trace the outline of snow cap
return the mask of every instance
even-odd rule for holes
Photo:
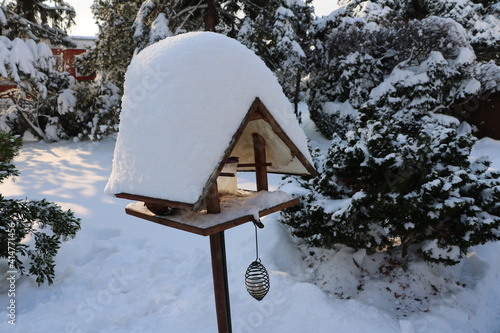
[[[277,128],[285,133],[296,150],[289,150],[277,136],[266,138],[266,156],[273,166],[268,168],[269,172],[297,174],[315,174],[306,138],[293,113],[291,105],[274,75],[254,53],[234,39],[212,32],[193,32],[167,38],[146,48],[134,57],[126,73],[120,127],[114,154],[112,172],[104,192],[113,195],[123,193],[196,205],[203,199],[229,155],[238,156],[241,163],[253,163],[253,147],[244,140],[246,132],[259,131],[273,133]],[[276,125],[253,125],[248,116],[251,108],[265,111]],[[276,141],[281,150],[274,158],[271,141]],[[238,141],[234,143],[235,133],[245,130]],[[251,151],[251,156],[245,156],[245,151]]]

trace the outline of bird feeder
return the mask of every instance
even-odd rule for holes
[[[258,57],[238,42],[221,35],[206,32],[190,33],[168,38],[145,49],[134,58],[126,74],[120,129],[116,145],[112,172],[105,191],[119,198],[134,200],[125,209],[127,214],[149,221],[210,238],[215,297],[219,332],[231,332],[231,326],[224,231],[248,222],[261,223],[259,218],[297,204],[300,200],[280,191],[269,192],[267,174],[272,173],[316,176],[307,147],[306,139],[296,120],[289,103],[272,73]],[[257,191],[236,189],[237,173],[255,171]],[[256,281],[250,275],[250,284]]]

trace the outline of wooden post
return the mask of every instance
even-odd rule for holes
[[[210,214],[217,214],[221,212],[220,207],[220,203],[218,190],[217,183],[215,180],[213,184],[210,188],[207,195],[206,199],[207,213]]]
[[[229,294],[226,259],[225,245],[224,230],[210,236],[210,241],[213,278],[217,320],[219,333],[231,333],[232,331]],[[207,213],[212,214],[216,214],[220,213],[220,205],[217,184],[215,181],[208,193],[206,201],[207,205]]]
[[[229,294],[226,259],[224,231],[219,232],[210,236],[210,241],[212,260],[212,266],[215,298],[218,327],[218,333],[231,333],[232,331]]]
[[[253,133],[254,155],[255,163],[257,191],[263,190],[268,191],[267,166],[265,146],[266,144],[265,139],[260,135],[256,133]]]

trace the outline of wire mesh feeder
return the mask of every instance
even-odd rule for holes
[[[252,297],[259,301],[263,299],[269,291],[270,287],[270,282],[268,273],[265,267],[261,263],[259,258],[251,263],[247,270],[245,274],[245,282],[247,290]]]
[[[257,226],[263,226],[259,219],[258,223],[254,223],[255,228],[256,250],[256,258],[250,265],[247,270],[245,274],[245,283],[247,290],[252,297],[259,301],[263,299],[269,291],[270,287],[270,282],[269,275],[265,267],[261,263],[258,253],[258,249]]]

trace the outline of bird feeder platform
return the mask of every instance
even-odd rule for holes
[[[299,199],[280,191],[269,192],[265,191],[255,192],[238,189],[238,194],[220,194],[220,206],[221,212],[218,214],[208,214],[206,207],[196,212],[184,209],[177,209],[170,215],[158,215],[150,211],[143,202],[136,202],[128,204],[126,208],[126,213],[133,216],[166,226],[204,236],[209,236],[248,222],[257,222],[259,218],[293,206],[299,203]]]

